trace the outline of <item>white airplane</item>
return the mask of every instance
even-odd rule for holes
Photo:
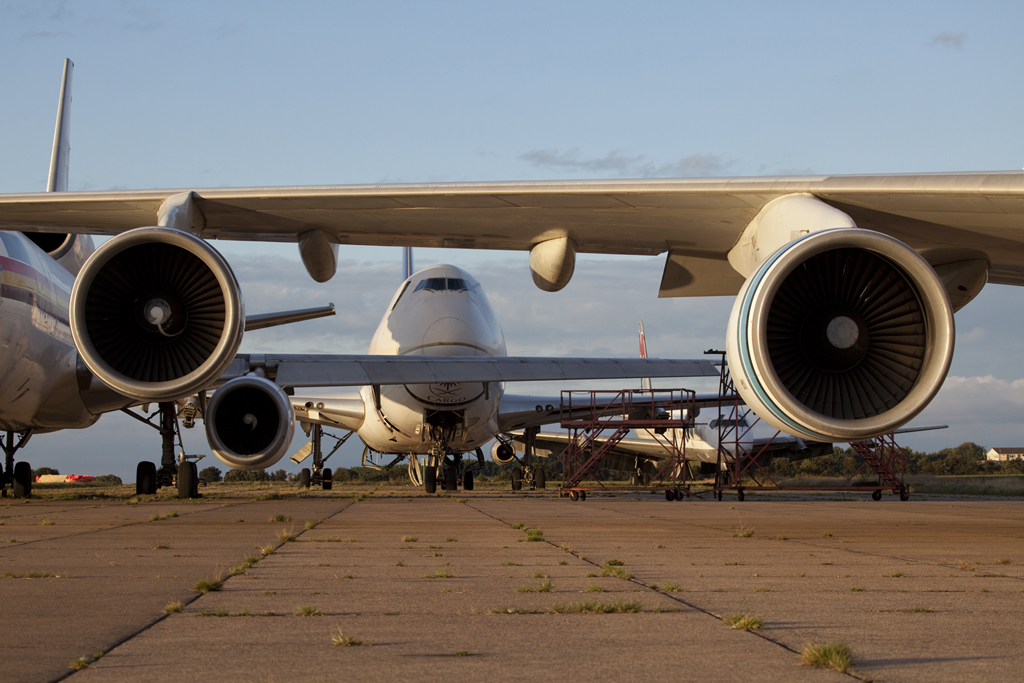
[[[644,180],[226,188],[0,194],[0,230],[28,233],[71,267],[82,266],[70,294],[67,326],[74,340],[30,361],[20,352],[6,352],[7,370],[22,362],[34,369],[16,371],[35,378],[0,395],[4,407],[27,417],[1,424],[9,433],[67,423],[76,410],[83,425],[103,406],[198,397],[210,386],[248,372],[265,373],[268,386],[378,385],[400,364],[407,383],[502,381],[495,359],[478,358],[445,366],[463,372],[488,366],[491,374],[432,375],[407,356],[375,360],[235,357],[246,318],[230,269],[207,240],[230,239],[294,242],[313,279],[324,283],[336,272],[338,244],[528,250],[533,281],[544,291],[557,291],[571,281],[576,253],[667,254],[659,296],[737,295],[725,336],[728,364],[744,402],[773,427],[807,440],[825,442],[871,439],[905,425],[931,402],[946,376],[954,349],[953,313],[969,303],[987,283],[1024,285],[1024,173],[1018,172]],[[58,301],[55,315],[32,308],[38,326],[56,329],[70,280],[47,266],[34,267],[40,278],[34,301]],[[152,272],[185,273],[184,288],[141,299],[128,295]],[[88,249],[76,249],[80,233],[115,236],[82,263]],[[42,407],[43,386],[62,387],[63,408]],[[78,408],[84,394],[94,403]]]
[[[549,421],[554,407],[503,397],[502,382],[718,374],[707,360],[506,358],[503,336],[479,284],[463,271],[447,266],[431,267],[405,281],[390,306],[367,356],[331,356],[236,354],[244,331],[333,314],[333,306],[246,317],[238,283],[225,259],[202,238],[179,227],[205,218],[185,204],[164,207],[154,226],[124,232],[94,250],[91,238],[73,231],[62,235],[28,230],[0,232],[0,369],[0,430],[6,431],[4,483],[11,482],[15,496],[30,495],[31,466],[13,458],[34,433],[91,426],[103,413],[121,409],[158,429],[164,438],[161,467],[142,461],[137,470],[137,490],[148,494],[176,479],[180,497],[196,495],[195,462],[176,463],[173,452],[179,411],[189,427],[200,416],[215,456],[233,468],[256,469],[272,466],[284,455],[293,435],[295,416],[289,395],[297,388],[364,386],[358,428],[361,437],[379,450],[430,454],[433,459],[423,478],[429,491],[437,472],[448,483],[458,474],[453,455],[477,448],[502,426],[511,428]],[[66,195],[69,146],[71,62],[66,60],[47,193],[50,198]],[[337,247],[315,237],[300,240],[308,263],[333,266]],[[128,408],[158,402],[159,411],[146,420]],[[302,400],[303,421],[316,424],[317,419]],[[323,415],[347,416],[324,408]]]

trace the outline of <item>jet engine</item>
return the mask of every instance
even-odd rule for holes
[[[515,458],[515,452],[512,446],[495,440],[491,450],[491,458],[494,463],[501,465],[506,465],[512,462]]]
[[[862,440],[884,434],[910,421],[932,400],[944,380],[952,358],[955,334],[952,311],[945,289],[929,264],[909,246],[879,233],[854,227],[815,232],[785,245],[759,265],[742,286],[730,316],[726,346],[729,369],[742,399],[766,422],[790,434],[821,442]]]
[[[294,432],[294,412],[289,398],[281,388],[267,379],[253,375],[232,379],[215,391],[207,406],[205,425],[208,441],[216,457],[229,467],[245,470],[263,469],[274,465],[284,456],[290,445]]]
[[[84,263],[91,255],[95,249],[91,235],[54,233],[28,232],[22,232],[26,237],[68,271],[77,275]]]
[[[106,242],[88,259],[78,275],[70,299],[70,326],[79,354],[92,373],[119,393],[143,401],[165,401],[183,398],[209,387],[231,364],[242,338],[244,327],[244,309],[239,286],[226,260],[203,240],[179,230],[162,227],[147,227],[128,231]]]

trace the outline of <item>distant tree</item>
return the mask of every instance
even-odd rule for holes
[[[1013,474],[1024,475],[1024,460],[1020,459],[1016,459],[1014,460],[1010,460],[1002,463],[1001,472],[1005,474]]]
[[[279,469],[271,474],[268,478],[272,481],[280,482],[284,482],[288,480],[288,475],[287,471],[283,469]]]
[[[199,472],[199,477],[201,481],[207,483],[205,484],[216,483],[222,481],[222,471],[218,468],[214,466],[210,466],[205,468]]]
[[[60,474],[58,470],[53,468],[45,467],[41,467],[32,471],[33,477],[36,477],[44,475],[58,475]]]
[[[123,485],[122,479],[116,475],[112,474],[108,474],[95,477],[93,483],[109,485]]]
[[[224,483],[260,482],[270,481],[270,478],[265,469],[248,471],[244,470],[231,469],[224,475]]]

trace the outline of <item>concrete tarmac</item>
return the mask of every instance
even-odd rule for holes
[[[846,679],[840,673],[801,666],[799,653],[809,643],[843,642],[854,651],[853,677],[878,681],[1018,680],[1024,659],[1024,500],[939,497],[910,501],[751,495],[745,500],[669,502],[651,495],[593,496],[579,503],[540,493],[459,492],[456,496],[427,496],[406,487],[368,491],[344,490],[276,500],[230,499],[155,502],[8,500],[0,501],[0,620],[4,681],[76,680],[175,681],[189,676],[205,681],[431,680],[672,679],[801,681]],[[723,616],[750,613],[763,619],[762,631],[744,633],[724,626]],[[552,613],[584,602],[641,610],[627,613]],[[223,577],[222,589],[204,594],[192,590],[198,580]],[[164,614],[171,602],[182,602],[181,612]],[[89,666],[78,671],[68,668],[79,657]],[[345,638],[363,645],[334,645]]]

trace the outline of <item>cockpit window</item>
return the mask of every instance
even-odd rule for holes
[[[426,278],[419,283],[414,291],[426,290],[431,291],[467,291],[471,288],[466,280],[459,278]]]
[[[395,308],[402,297],[408,289],[412,281],[407,281],[403,287],[400,293],[396,299],[394,304],[391,310]]]

